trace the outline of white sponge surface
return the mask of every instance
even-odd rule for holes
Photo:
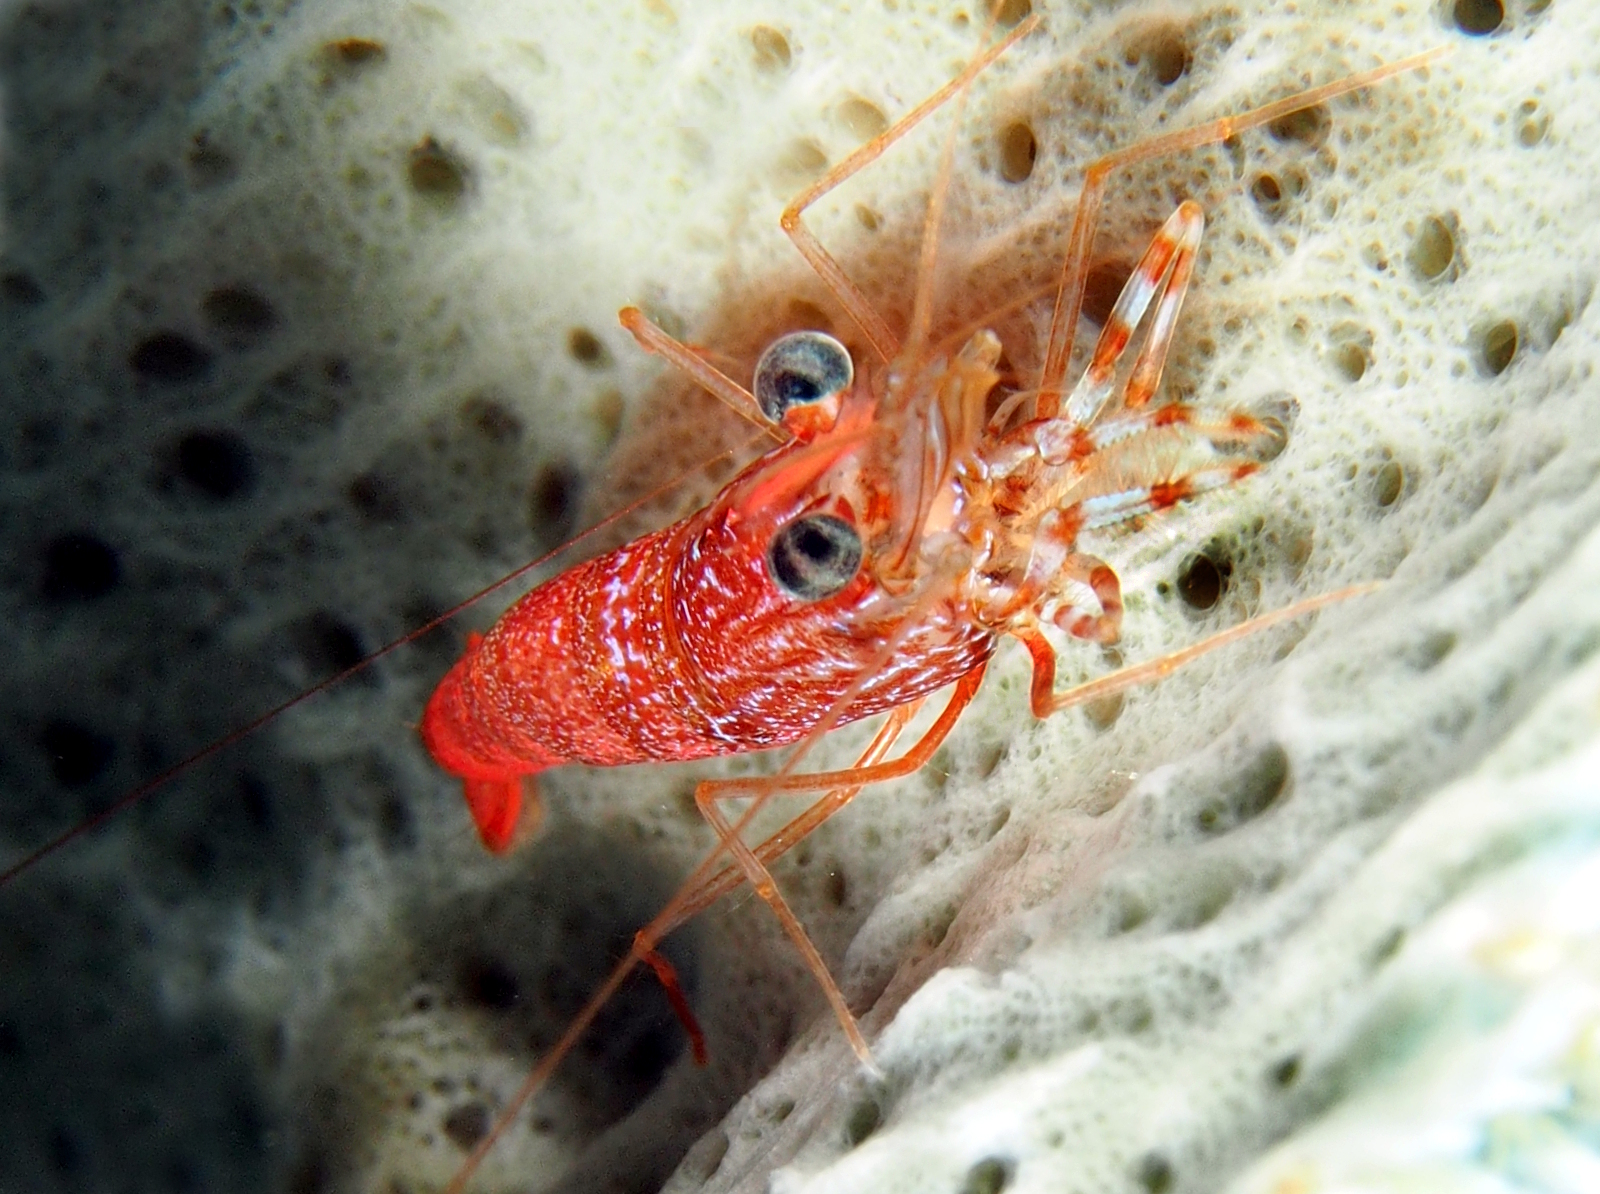
[[[1108,186],[1081,341],[1158,224],[1186,197],[1205,207],[1207,232],[1166,375],[1167,392],[1279,418],[1285,449],[1249,481],[1084,545],[1117,568],[1128,612],[1116,653],[1062,642],[1061,685],[1155,656],[1295,599],[1378,578],[1379,592],[1207,657],[1159,684],[1038,723],[1027,714],[1027,656],[1003,646],[981,694],[929,768],[863,795],[776,867],[777,878],[863,1022],[880,1074],[864,1072],[765,908],[747,895],[725,901],[671,945],[713,1056],[696,1070],[658,993],[637,981],[499,1142],[473,1189],[1269,1192],[1600,1188],[1596,884],[1600,871],[1600,472],[1594,109],[1600,11],[1578,0],[1060,3],[975,85],[960,114],[935,293],[939,330],[991,323],[1019,372],[1034,366],[1084,165],[1100,154],[1444,44],[1450,56],[1290,121],[1119,172]],[[472,2],[203,5],[158,18],[87,0],[4,11],[6,221],[0,263],[7,406],[6,620],[17,630],[0,739],[11,800],[0,831],[17,854],[309,683],[433,616],[602,513],[628,508],[578,552],[654,524],[714,491],[748,430],[632,344],[614,314],[634,303],[740,380],[775,332],[818,325],[867,346],[777,227],[784,202],[959,71],[981,45],[975,5],[656,0],[587,6]],[[587,992],[713,840],[688,795],[706,774],[772,770],[776,759],[549,774],[542,834],[509,859],[486,859],[410,727],[482,607],[169,788],[9,889],[0,1046],[10,1088],[0,1186],[85,1190],[192,1180],[226,1189],[442,1189]],[[894,327],[908,318],[923,218],[953,106],[806,213],[809,224]],[[845,765],[869,732],[856,726],[823,742],[806,766]]]

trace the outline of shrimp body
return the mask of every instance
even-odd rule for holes
[[[1114,643],[1121,632],[1121,584],[1108,564],[1078,549],[1080,533],[1140,519],[1253,474],[1275,437],[1267,424],[1245,413],[1155,400],[1205,223],[1198,204],[1184,201],[1152,240],[1106,320],[1087,368],[1069,393],[1063,385],[1082,295],[1094,217],[1113,169],[1213,141],[1425,64],[1436,50],[1230,117],[1149,139],[1095,162],[1087,172],[1036,383],[988,413],[1004,353],[997,335],[980,329],[953,356],[932,339],[932,264],[945,186],[931,196],[909,334],[903,343],[799,220],[803,209],[875,158],[1039,23],[1032,16],[974,58],[964,72],[822,178],[786,208],[779,222],[884,362],[860,380],[843,345],[817,332],[782,338],[763,355],[752,394],[627,307],[621,319],[637,339],[733,406],[754,406],[790,440],[743,471],[700,513],[559,576],[526,596],[450,670],[427,705],[421,733],[436,762],[460,779],[482,840],[495,851],[510,845],[529,776],[568,761],[604,765],[693,759],[796,744],[818,730],[905,705],[982,669],[1005,634],[1019,639],[1034,659],[1033,711],[1042,718],[1066,705],[1052,690],[1056,661],[1043,624],[1088,641]],[[763,364],[784,344],[784,365],[762,382]]]
[[[858,525],[857,508],[890,507],[893,495],[867,490],[859,456],[871,440],[842,426],[831,435],[781,446],[743,471],[704,510],[570,570],[528,593],[452,667],[427,704],[422,735],[436,762],[461,779],[484,844],[499,851],[511,841],[526,777],[566,762],[606,765],[694,759],[783,746],[804,738],[840,699],[852,693],[836,721],[844,724],[896,707],[945,686],[989,659],[997,640],[956,598],[920,608],[890,587],[868,557],[834,593],[810,601],[784,586],[772,547],[786,527]],[[872,403],[864,385],[851,404]]]
[[[1210,427],[1187,405],[1143,406],[1155,389],[1166,340],[1154,336],[1125,379],[1118,376],[1130,326],[1152,305],[1170,328],[1203,220],[1193,203],[1180,206],[1128,283],[1129,307],[1109,320],[1101,351],[1061,411],[1015,425],[986,416],[1002,350],[995,334],[979,330],[953,358],[918,339],[870,377],[830,392],[805,369],[855,376],[845,347],[818,332],[780,338],[767,390],[804,390],[804,400],[769,414],[793,438],[744,470],[703,511],[559,576],[523,598],[448,673],[427,707],[421,732],[435,760],[460,778],[481,838],[494,851],[510,844],[529,776],[563,762],[605,765],[696,759],[798,743],[822,723],[843,724],[912,702],[982,667],[1006,633],[1045,653],[1041,621],[1093,642],[1115,641],[1122,609],[1119,583],[1110,567],[1076,549],[1080,530],[1138,517],[1254,471],[1255,462],[1219,452],[1220,440],[1249,441],[1265,434],[1254,418],[1232,414]]]

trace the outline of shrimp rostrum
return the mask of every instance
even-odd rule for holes
[[[1115,570],[1079,545],[1082,533],[1147,516],[1250,475],[1275,432],[1252,415],[1159,398],[1159,384],[1203,230],[1200,206],[1183,201],[1152,239],[1107,319],[1081,378],[1063,385],[1102,186],[1114,169],[1221,138],[1420,65],[1410,59],[1211,124],[1142,142],[1090,166],[1068,242],[1040,374],[1002,396],[1002,342],[984,328],[941,343],[931,333],[932,280],[951,149],[930,198],[908,329],[899,337],[800,220],[805,208],[882,153],[1035,26],[1031,19],[979,54],[959,77],[823,177],[784,210],[782,226],[877,354],[863,365],[829,334],[806,330],[781,337],[762,354],[748,390],[627,307],[620,318],[636,339],[785,440],[741,472],[699,513],[564,573],[527,595],[452,668],[429,702],[421,731],[436,761],[461,779],[482,840],[493,850],[509,846],[533,774],[569,762],[610,765],[719,756],[810,742],[838,724],[890,714],[854,768],[794,774],[701,782],[695,799],[720,841],[529,1080],[524,1097],[550,1072],[633,965],[646,961],[675,989],[655,946],[665,933],[743,881],[772,906],[821,985],[858,1056],[871,1064],[866,1042],[845,999],[775,884],[768,864],[869,784],[909,774],[927,761],[973,697],[1002,637],[1018,638],[1032,658],[1031,709],[1037,717],[1158,677],[1218,645],[1366,589],[1331,593],[1240,624],[1179,652],[1058,692],[1051,632],[1106,645],[1117,640],[1124,606]],[[741,834],[758,808],[779,793],[823,793],[782,830],[753,846]],[[889,758],[924,697],[950,687],[948,703],[912,746]],[[729,798],[752,798],[735,820],[723,811]]]

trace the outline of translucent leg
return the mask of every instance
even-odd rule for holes
[[[1086,456],[1103,452],[1119,444],[1153,432],[1178,427],[1209,441],[1220,451],[1223,445],[1262,447],[1274,438],[1274,432],[1260,420],[1243,412],[1189,403],[1168,403],[1159,407],[1104,419],[1083,435],[1082,442],[1087,448],[1079,453]]]
[[[1239,460],[1189,472],[1168,480],[1086,499],[1068,511],[1081,515],[1080,529],[1094,530],[1166,510],[1180,503],[1205,493],[1237,483],[1260,469],[1257,461]]]
[[[1102,644],[1112,644],[1118,640],[1124,610],[1119,579],[1111,567],[1096,557],[1083,553],[1072,553],[1064,563],[1059,576],[1066,580],[1084,585],[1092,592],[1099,606],[1099,613],[1086,613],[1071,605],[1065,605],[1054,615],[1055,624],[1073,637]]]
[[[864,1036],[827,966],[778,889],[768,867],[738,835],[738,831],[774,793],[858,787],[904,776],[921,768],[940,745],[978,689],[985,668],[980,666],[957,681],[948,704],[922,738],[897,760],[838,771],[802,775],[703,781],[696,789],[695,802],[758,895],[769,904],[824,993],[852,1047],[864,1065],[873,1065]],[[722,801],[745,796],[755,797],[736,825],[730,825],[717,806]]]
[[[872,138],[817,180],[786,207],[780,217],[780,226],[873,346],[883,360],[892,360],[899,352],[899,342],[892,330],[838,263],[801,221],[803,211],[881,156],[891,146],[966,87],[1011,46],[1039,26],[1038,16],[1030,16],[999,41],[983,50],[958,75],[883,132]]]
[[[630,306],[621,309],[618,314],[619,323],[630,332],[645,351],[661,357],[702,387],[744,419],[781,441],[788,438],[785,432],[766,418],[752,394],[742,386],[724,374],[691,348],[672,337],[649,320],[638,308]]]
[[[956,682],[949,703],[923,737],[901,758],[888,763],[877,761],[894,743],[915,709],[895,710],[861,758],[874,761],[835,772],[721,781],[727,796],[736,788],[755,799],[731,827],[718,811],[712,825],[719,826],[719,845],[702,861],[666,907],[637,934],[630,949],[569,1024],[550,1051],[540,1059],[447,1187],[447,1194],[461,1194],[488,1153],[531,1098],[545,1084],[637,965],[645,963],[672,986],[653,959],[660,959],[655,949],[666,934],[747,877],[748,866],[728,867],[719,862],[730,836],[741,832],[773,793],[827,790],[827,795],[753,851],[739,842],[739,848],[759,857],[756,872],[771,877],[765,866],[794,845],[865,786],[908,774],[922,766],[944,740],[980,686],[985,667],[980,666]],[[871,1062],[853,1015],[844,1011],[864,1061]],[[837,986],[823,966],[820,978],[837,995]]]
[[[753,848],[757,858],[769,865],[843,808],[862,790],[860,785],[831,790],[783,827]],[[729,864],[692,889],[687,884],[673,901],[677,916],[660,931],[668,933],[744,883],[744,874],[736,864]],[[874,738],[853,766],[858,769],[880,762],[921,707],[924,700],[919,699],[890,713]],[[739,833],[744,822],[742,818],[733,828]]]
[[[1144,140],[1094,161],[1085,173],[1063,263],[1041,375],[1035,409],[1039,418],[1056,415],[1074,333],[1081,308],[1089,254],[1107,181],[1115,171],[1146,160],[1219,142],[1239,133],[1428,64],[1449,51],[1446,46],[1301,92],[1240,114]]]
[[[1034,716],[1042,719],[1068,707],[1103,698],[1133,687],[1161,679],[1205,654],[1268,629],[1338,603],[1373,592],[1380,587],[1376,582],[1349,587],[1298,602],[1282,609],[1252,618],[1167,655],[1126,667],[1067,690],[1055,692],[1056,653],[1037,627],[1023,626],[1010,631],[1028,649],[1034,666],[1029,699]]]
[[[1117,369],[1143,317],[1154,301],[1157,310],[1148,336],[1124,388],[1122,405],[1131,410],[1145,405],[1156,390],[1171,344],[1177,316],[1192,276],[1195,256],[1203,233],[1204,217],[1198,203],[1183,202],[1157,233],[1125,285],[1103,329],[1087,369],[1067,401],[1066,414],[1073,426],[1086,427],[1098,418],[1114,391]]]

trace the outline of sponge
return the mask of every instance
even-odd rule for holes
[[[1248,616],[1359,580],[1386,579],[1381,592],[1210,656],[1159,685],[1037,723],[1027,714],[1027,657],[1008,644],[954,735],[923,773],[863,795],[778,865],[777,877],[861,1017],[882,1076],[864,1073],[760,901],[730,898],[669,944],[712,1051],[695,1069],[667,1003],[642,976],[499,1142],[474,1189],[1071,1190],[1588,1189],[1595,1166],[1595,869],[1600,551],[1594,408],[1594,139],[1585,137],[1600,27],[1574,0],[1106,4],[1036,1],[1044,23],[953,105],[805,216],[893,326],[908,318],[925,203],[953,126],[951,190],[933,283],[940,332],[994,325],[1019,370],[1035,359],[1084,165],[1106,151],[1446,43],[1450,58],[1266,129],[1128,171],[1109,186],[1080,343],[1158,224],[1185,198],[1204,206],[1208,230],[1167,373],[1166,392],[1268,415],[1284,427],[1283,451],[1251,480],[1087,545],[1119,571],[1128,609],[1117,654],[1067,645],[1061,684],[1173,649]],[[149,5],[83,0],[8,8],[0,20],[6,142],[0,278],[9,618],[0,836],[18,854],[607,515],[551,568],[692,508],[728,476],[750,432],[640,352],[614,319],[631,302],[738,378],[778,332],[812,325],[866,347],[776,227],[785,201],[956,73],[982,43],[976,5],[674,2],[552,7],[475,2]],[[442,1188],[597,979],[713,840],[688,797],[698,777],[772,770],[777,759],[550,774],[542,835],[505,860],[483,857],[452,784],[430,768],[412,731],[424,699],[495,597],[198,767],[3,891],[1,1187],[419,1190]],[[870,727],[836,733],[806,766],[846,764]]]

